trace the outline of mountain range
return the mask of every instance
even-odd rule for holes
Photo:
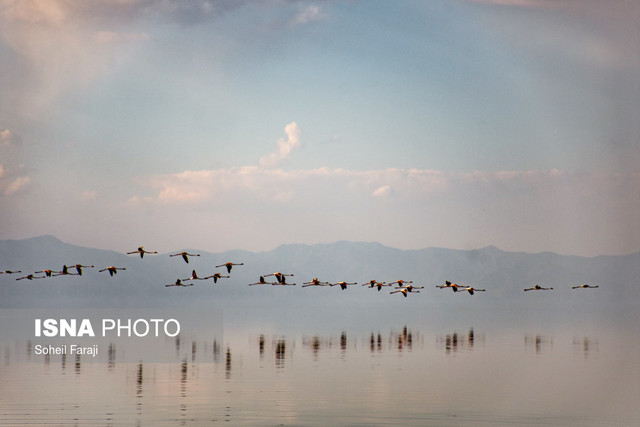
[[[198,304],[221,304],[253,306],[264,304],[280,305],[306,303],[315,305],[342,304],[346,307],[412,307],[464,309],[470,307],[494,308],[500,306],[545,306],[570,309],[575,306],[619,308],[634,308],[639,301],[640,253],[626,255],[586,257],[560,255],[548,252],[536,254],[504,251],[492,246],[474,250],[458,250],[439,248],[400,250],[372,242],[340,242],[310,245],[286,244],[269,251],[257,252],[238,250],[210,253],[191,248],[177,248],[175,252],[200,253],[186,264],[181,257],[169,257],[169,253],[139,256],[107,250],[82,247],[66,243],[53,236],[47,235],[27,239],[0,241],[0,270],[22,270],[21,274],[0,274],[0,308],[40,307],[135,307]],[[390,287],[379,292],[359,285],[373,279],[389,282],[401,279],[425,288],[405,299],[400,294],[389,295]],[[214,284],[212,280],[195,281],[192,287],[165,287],[179,279],[189,278],[194,268],[201,277],[217,272],[227,275],[226,269],[214,267],[226,262],[245,263],[233,268],[229,276]],[[78,263],[96,267],[83,269],[83,276],[64,276],[32,280],[14,280],[19,277],[45,269],[58,270]],[[257,281],[260,276],[278,271],[295,275],[286,279],[298,286],[247,285]],[[343,281],[359,283],[342,291],[339,286],[301,289],[301,284],[315,278],[331,282]],[[474,294],[455,294],[449,289],[438,289],[446,280],[487,291]],[[524,288],[536,285],[554,287],[553,291],[522,292]],[[99,270],[111,265],[126,268],[113,276]],[[570,289],[581,284],[599,285],[598,289]]]

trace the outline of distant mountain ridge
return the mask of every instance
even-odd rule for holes
[[[503,251],[493,246],[472,250],[433,248],[404,250],[388,247],[376,242],[339,242],[310,245],[302,244],[284,244],[270,251],[256,252],[237,250],[214,253],[187,249],[202,254],[186,263],[179,257],[169,257],[168,253],[141,257],[102,249],[87,248],[66,243],[50,235],[18,240],[0,240],[0,270],[22,270],[23,275],[48,268],[54,270],[77,263],[96,266],[77,276],[15,281],[17,275],[0,274],[0,307],[13,307],[79,305],[84,306],[134,306],[142,304],[172,304],[193,301],[244,301],[248,304],[265,302],[280,304],[303,300],[329,304],[347,301],[363,304],[392,300],[394,304],[454,305],[461,308],[470,304],[503,304],[523,301],[548,304],[571,304],[578,299],[586,303],[631,304],[639,303],[640,252],[628,255],[587,257],[560,255],[548,252],[535,254]],[[332,282],[342,281],[364,283],[373,279],[380,281],[410,280],[426,289],[406,300],[399,295],[388,295],[389,287],[380,292],[355,285],[343,292],[338,287],[301,289],[301,284],[314,278]],[[214,267],[228,261],[245,263],[232,269],[231,277],[213,284],[211,280],[197,282],[191,288],[165,288],[166,284],[189,277],[193,268],[202,276],[219,272],[226,275],[226,270]],[[258,276],[279,271],[294,274],[289,281],[299,286],[246,286],[258,280]],[[475,295],[454,295],[450,289],[436,289],[446,281],[487,289],[486,293]],[[523,293],[522,289],[535,284],[555,287],[554,292]],[[111,265],[127,268],[113,277],[97,271]],[[571,286],[586,283],[601,286],[596,290],[571,290]]]

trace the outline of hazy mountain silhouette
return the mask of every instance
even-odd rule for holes
[[[23,270],[21,275],[0,275],[0,307],[124,307],[221,303],[246,306],[298,304],[302,301],[316,305],[326,304],[365,307],[412,307],[464,309],[468,307],[527,306],[546,306],[570,309],[575,305],[614,308],[633,306],[639,301],[640,253],[617,256],[580,257],[545,253],[537,254],[506,252],[491,246],[475,250],[456,250],[437,248],[414,250],[399,250],[376,243],[350,242],[311,245],[287,244],[266,252],[230,251],[214,254],[191,248],[176,248],[176,252],[184,250],[202,255],[190,258],[188,265],[179,257],[168,257],[169,253],[141,257],[112,251],[82,247],[65,243],[52,236],[43,236],[28,239],[0,241],[0,270]],[[420,293],[404,298],[400,295],[389,295],[389,287],[379,292],[359,285],[372,279],[380,281],[411,280],[418,286],[426,286]],[[190,288],[164,287],[179,278],[187,279],[195,268],[200,277],[219,272],[227,276],[226,269],[214,267],[228,261],[245,263],[233,268],[230,279],[197,281]],[[44,269],[60,270],[63,266],[77,264],[96,265],[81,276],[63,276],[30,281],[15,278]],[[246,286],[261,275],[278,271],[295,275],[286,279],[297,286]],[[449,289],[437,289],[445,280],[488,290],[473,296],[455,294]],[[359,283],[342,292],[339,287],[301,288],[301,284],[315,277],[328,282],[346,281]],[[524,288],[536,284],[555,287],[551,292],[522,292]],[[127,268],[112,277],[98,270],[111,265]],[[572,290],[571,286],[585,283],[601,285],[599,289]]]

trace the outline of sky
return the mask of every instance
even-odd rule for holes
[[[401,249],[433,247],[472,249],[493,245],[505,251],[550,252],[586,256],[635,253],[640,249],[640,3],[629,0],[440,0],[392,2],[372,0],[195,0],[187,3],[175,0],[0,0],[0,239],[21,239],[50,233],[70,243],[125,252],[143,244],[148,250],[168,251],[191,248],[214,252],[236,249],[263,251],[288,243],[312,244],[339,241],[374,241]]]

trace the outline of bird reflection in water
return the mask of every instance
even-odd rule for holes
[[[111,371],[115,368],[116,351],[116,347],[114,343],[110,343],[108,347],[107,356],[108,365],[108,370]]]
[[[187,408],[187,403],[186,405],[187,397],[187,391],[188,369],[188,364],[186,358],[181,364],[180,396],[182,399],[180,405],[180,413],[182,417],[186,416]]]
[[[220,346],[217,341],[218,340],[214,340],[213,345],[213,359],[214,363],[218,363],[220,360]]]
[[[543,335],[538,334],[534,335],[525,335],[524,340],[525,348],[533,348],[536,354],[541,354],[543,350],[547,350],[553,346],[553,338]]]
[[[136,377],[136,406],[137,420],[138,426],[140,423],[140,419],[142,415],[143,389],[143,378],[144,380],[143,371],[143,365],[141,361],[137,366]]]
[[[191,361],[194,362],[196,361],[197,346],[196,341],[192,341],[191,352]]]
[[[259,350],[260,360],[262,360],[264,356],[264,351],[265,339],[264,334],[261,334],[259,338]]]
[[[314,357],[314,360],[318,360],[319,351],[325,347],[331,347],[331,343],[330,340],[323,339],[318,336],[314,336],[310,337],[303,337],[302,342],[303,347],[311,349],[311,351]]]
[[[232,365],[231,352],[229,347],[227,347],[227,349],[225,359],[225,377],[228,381],[231,377],[231,371]]]
[[[276,368],[282,369],[285,365],[286,346],[286,342],[283,338],[276,341],[275,350],[275,364]]]
[[[181,336],[179,335],[178,334],[175,338],[175,342],[176,356],[179,356],[181,347]]]
[[[574,351],[577,353],[581,353],[586,359],[593,352],[598,352],[599,348],[599,344],[597,339],[593,339],[585,336],[586,337],[574,337],[573,340]]]
[[[80,354],[76,354],[75,361],[75,372],[76,374],[80,374],[81,372],[81,358]]]
[[[466,334],[455,331],[453,333],[447,334],[444,337],[440,336],[436,339],[438,343],[444,346],[446,354],[453,354],[463,349],[470,351],[474,349],[478,342],[484,342],[484,335],[477,336],[473,328],[470,328]]]
[[[347,336],[346,331],[341,332],[340,341],[341,358],[345,358],[346,357],[347,343]]]
[[[143,364],[140,362],[137,367],[136,380],[136,396],[138,397],[142,397],[142,392],[143,378]]]
[[[406,350],[411,351],[413,347],[413,334],[411,330],[405,325],[400,333],[391,333],[391,342],[394,343],[398,351],[401,352],[406,349]]]

